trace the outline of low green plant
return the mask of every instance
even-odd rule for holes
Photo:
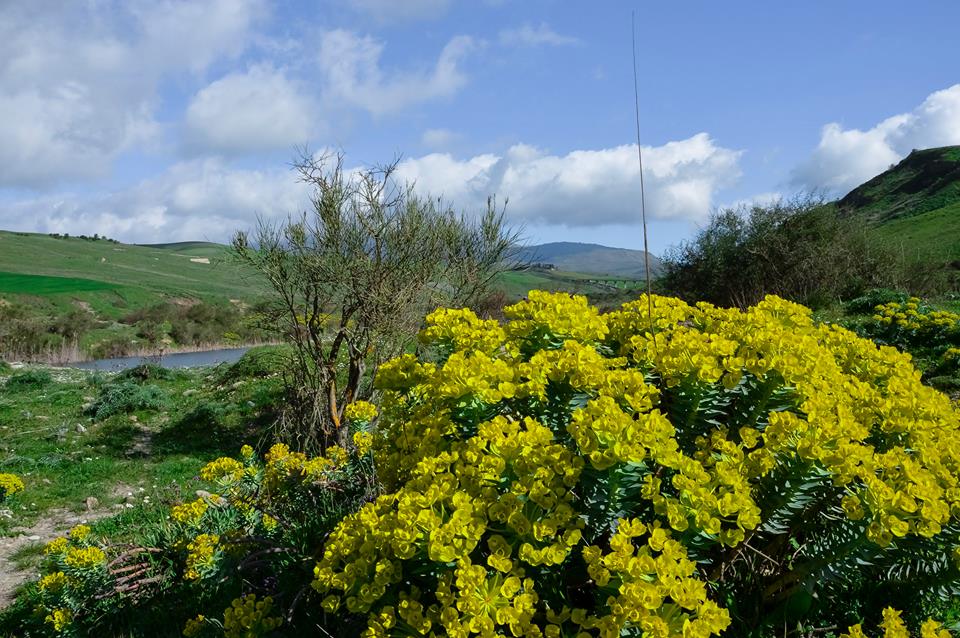
[[[16,373],[10,376],[6,381],[4,385],[6,390],[16,392],[24,392],[39,389],[49,385],[52,381],[52,376],[48,371],[40,369],[32,369]]]
[[[169,406],[169,397],[161,388],[155,385],[142,385],[129,380],[124,380],[103,386],[99,397],[87,408],[87,413],[98,420],[106,419],[114,415],[130,413],[140,410],[161,410]]]
[[[114,381],[117,382],[129,380],[139,383],[158,380],[167,381],[173,380],[176,375],[174,371],[152,363],[144,363],[122,371],[114,377]]]

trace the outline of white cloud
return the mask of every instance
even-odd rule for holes
[[[338,29],[322,34],[319,61],[324,80],[326,92],[329,97],[350,106],[360,107],[377,116],[400,110],[417,103],[454,95],[467,81],[459,66],[462,59],[478,44],[469,36],[456,36],[447,43],[432,68],[427,69],[396,71],[382,68],[381,59],[384,49],[383,43],[369,36],[361,36],[349,31]]]
[[[282,71],[266,66],[256,66],[243,73],[230,73],[200,90],[193,98],[186,111],[187,144],[192,147],[227,154],[288,148],[306,143],[315,128],[316,116],[310,100],[303,96],[298,88]]]
[[[424,132],[421,137],[421,144],[426,147],[436,150],[446,148],[460,138],[459,134],[450,130],[449,129],[429,129]]]
[[[114,193],[99,195],[71,195],[45,196],[0,206],[0,228],[80,234],[99,233],[129,242],[151,242],[202,239],[224,241],[237,229],[252,227],[258,215],[279,220],[309,207],[309,189],[288,169],[264,170],[234,168],[221,159],[199,159],[177,163],[158,176]],[[435,153],[403,161],[398,168],[398,178],[415,182],[420,193],[437,196],[467,212],[483,211],[487,196],[496,194],[501,201],[509,196],[508,214],[512,221],[544,226],[593,227],[612,224],[630,225],[636,222],[639,205],[639,177],[635,145],[597,150],[577,150],[562,156],[547,154],[533,147],[517,144],[501,155],[485,154],[459,161],[448,154]],[[651,220],[701,220],[710,212],[716,192],[739,177],[739,152],[718,146],[703,132],[688,139],[644,149],[648,210]]]
[[[98,2],[70,3],[50,2],[6,3],[0,17],[0,186],[42,188],[54,183],[107,175],[118,154],[154,138],[160,129],[154,118],[159,81],[169,73],[185,70],[200,71],[219,58],[235,56],[245,48],[251,24],[260,13],[260,0],[199,0],[195,2],[161,2],[105,0]]]
[[[824,126],[818,146],[809,158],[794,170],[793,178],[795,183],[811,189],[824,189],[842,194],[885,170],[913,150],[947,145],[960,144],[960,83],[928,96],[921,105],[910,112],[889,117],[868,130],[844,129],[839,123],[831,123]]]
[[[434,19],[444,15],[451,4],[451,0],[347,0],[347,4],[355,10],[370,16],[379,22],[384,23],[400,20]]]
[[[479,210],[489,195],[496,194],[500,199],[509,198],[508,214],[517,221],[576,226],[629,223],[638,215],[640,197],[638,164],[635,144],[600,150],[577,150],[562,156],[550,155],[530,146],[519,144],[512,147],[502,156],[487,154],[460,161],[447,154],[436,153],[403,161],[398,168],[398,177],[416,182],[419,192],[440,196],[460,208]],[[738,179],[740,152],[717,146],[705,132],[690,138],[656,147],[643,147],[648,215],[654,219],[703,219],[710,213],[716,191]]]
[[[580,44],[580,40],[574,37],[557,34],[546,22],[541,22],[537,27],[526,23],[520,27],[501,30],[499,34],[500,43],[507,46],[539,46],[544,45],[559,46]]]
[[[0,227],[16,230],[86,234],[98,233],[124,241],[143,243],[198,239],[225,241],[235,229],[252,227],[258,215],[268,218],[283,218],[304,209],[308,202],[306,188],[290,170],[265,171],[231,169],[219,159],[206,159],[177,163],[159,176],[118,192],[91,197],[72,195],[47,196],[0,207]]]

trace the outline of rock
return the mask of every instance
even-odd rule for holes
[[[91,496],[86,498],[85,502],[87,511],[91,511],[99,507],[99,500],[95,497]]]
[[[27,537],[27,539],[31,541],[37,541],[41,540],[41,537],[38,535],[32,535]]]
[[[88,429],[81,424],[77,424],[76,427],[76,431],[79,433],[85,433]]]

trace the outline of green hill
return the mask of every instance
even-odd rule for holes
[[[950,146],[913,152],[901,162],[858,187],[842,198],[837,204],[841,214],[859,216],[873,228],[878,238],[908,255],[931,261],[950,261],[960,259],[960,146]]]
[[[115,291],[134,289],[160,295],[186,297],[201,299],[211,297],[246,299],[260,291],[259,284],[246,272],[227,259],[227,246],[200,242],[143,246],[118,243],[103,239],[98,240],[57,237],[41,234],[0,231],[0,273],[35,275],[81,279],[108,284]],[[41,290],[22,290],[23,293],[42,294]]]

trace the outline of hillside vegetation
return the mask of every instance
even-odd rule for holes
[[[103,238],[84,238],[0,231],[0,358],[63,361],[127,354],[152,348],[201,347],[257,339],[261,336],[243,323],[247,308],[253,305],[264,289],[261,282],[246,270],[229,261],[226,246],[201,242],[150,246],[127,245]]]
[[[877,238],[907,256],[931,262],[946,262],[960,259],[960,145],[911,152],[908,157],[889,169],[853,190],[837,203],[840,214],[855,219],[861,219],[873,229]]]

